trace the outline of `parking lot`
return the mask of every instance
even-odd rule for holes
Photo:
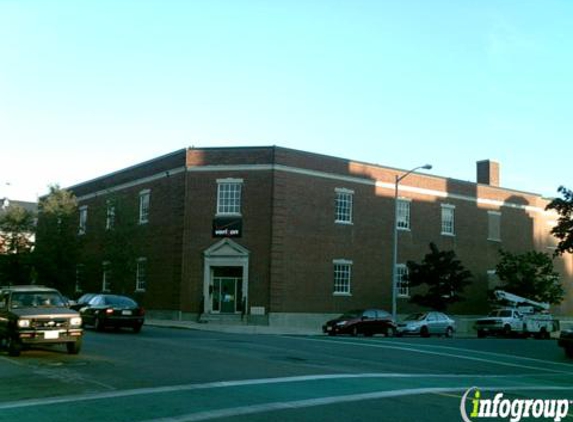
[[[462,420],[460,409],[463,395],[471,388],[479,390],[484,398],[501,391],[506,399],[573,399],[573,362],[567,360],[555,340],[511,339],[441,338],[331,337],[319,335],[251,335],[151,327],[145,327],[139,335],[128,331],[101,333],[87,330],[82,352],[76,356],[66,354],[63,348],[24,351],[20,358],[9,358],[5,352],[0,353],[0,421],[195,421],[199,420],[268,421],[360,421],[365,420],[436,421]]]

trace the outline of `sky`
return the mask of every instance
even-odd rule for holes
[[[490,159],[500,162],[502,187],[556,197],[560,184],[572,188],[573,1],[567,0],[344,0],[97,0],[0,0],[0,197],[33,201],[53,184],[65,187],[186,147],[276,145],[409,170],[430,162],[431,174],[475,182],[475,161]]]

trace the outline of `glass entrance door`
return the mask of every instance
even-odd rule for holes
[[[242,268],[236,267],[222,267],[214,269],[212,280],[212,293],[211,297],[212,303],[212,312],[217,313],[236,313],[242,311],[242,276],[233,276],[237,273],[236,269],[240,269],[242,274]]]

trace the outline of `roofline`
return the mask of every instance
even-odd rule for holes
[[[267,145],[265,146],[216,146],[210,147],[192,146],[180,149],[121,169],[68,187],[65,189],[70,190],[111,177],[117,174],[121,173],[158,161],[183,153],[194,150],[248,150],[261,149],[290,151],[301,154],[317,157],[321,157],[354,163],[381,169],[402,172],[407,172],[410,170],[395,167],[335,156],[326,154],[307,151],[293,148],[283,147],[275,145]],[[458,183],[484,187],[495,190],[525,195],[533,196],[544,199],[542,195],[535,192],[519,190],[505,187],[489,185],[471,181],[426,173],[422,173],[416,172],[417,175],[444,181],[453,181]],[[492,160],[478,160],[481,161],[494,161]],[[40,198],[47,196],[46,194]]]

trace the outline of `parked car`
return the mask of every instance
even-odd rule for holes
[[[72,302],[71,300],[69,306],[71,309],[78,310],[83,307],[86,306],[90,299],[91,299],[98,294],[96,293],[86,293],[81,296],[76,300]]]
[[[109,294],[95,294],[79,310],[81,316],[85,325],[92,325],[96,331],[101,331],[108,327],[120,328],[124,327],[131,328],[135,333],[139,333],[144,323],[144,308],[140,306],[131,298],[124,296]]]
[[[456,325],[454,320],[444,313],[431,311],[433,312],[416,313],[410,315],[397,325],[397,335],[419,335],[423,337],[428,337],[431,335],[444,335],[447,337],[452,337],[456,329]]]
[[[560,336],[558,340],[558,344],[559,346],[564,348],[565,353],[567,357],[572,358],[573,358],[573,329],[568,329],[564,330],[561,330]]]
[[[355,310],[347,312],[335,319],[326,322],[323,326],[323,332],[332,336],[340,334],[349,334],[354,336],[361,334],[367,336],[371,336],[375,334],[383,334],[387,336],[394,336],[396,332],[396,326],[390,314],[384,310],[374,309],[367,309],[365,310]]]
[[[0,288],[0,343],[4,343],[10,356],[19,356],[22,350],[33,346],[44,345],[65,344],[69,354],[78,354],[81,348],[83,332],[82,327],[82,321],[79,313],[68,308],[62,295],[55,289],[34,285],[29,286],[10,286]]]

